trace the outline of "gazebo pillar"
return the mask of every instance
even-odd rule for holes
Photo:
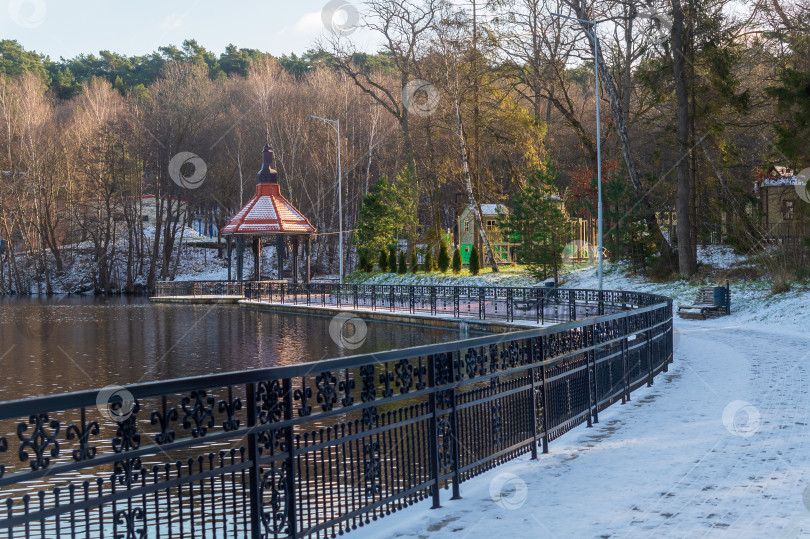
[[[236,263],[236,280],[240,282],[243,281],[244,257],[244,236],[238,234],[236,241],[237,260]]]
[[[284,280],[284,271],[283,267],[284,261],[284,250],[285,248],[283,235],[280,234],[276,236],[276,246],[278,266],[277,278],[280,280]]]
[[[306,269],[306,282],[309,283],[311,282],[311,236],[307,234],[306,239],[305,247]]]
[[[229,282],[232,280],[231,265],[231,237],[227,235],[226,240],[226,248],[227,268],[228,272],[227,275],[227,279]]]
[[[293,271],[293,284],[297,285],[299,280],[298,256],[299,244],[299,240],[297,236],[292,237],[292,249]]]
[[[254,267],[255,274],[254,276],[254,280],[259,281],[261,280],[261,253],[262,247],[261,242],[261,238],[257,236],[253,241]]]

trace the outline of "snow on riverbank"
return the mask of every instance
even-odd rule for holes
[[[575,538],[602,537],[794,537],[810,533],[810,458],[806,449],[810,443],[810,336],[806,332],[810,293],[804,290],[769,298],[765,283],[732,285],[733,315],[706,321],[676,320],[676,359],[669,372],[656,378],[654,387],[637,390],[628,405],[615,405],[600,413],[600,423],[589,429],[581,425],[550,444],[550,453],[533,462],[527,455],[503,465],[461,485],[462,500],[450,500],[450,491],[442,491],[442,509],[432,510],[427,500],[363,528],[358,534],[368,538],[409,537],[479,537],[496,532],[505,536]],[[605,274],[605,288],[643,290],[674,296],[677,302],[690,302],[698,285],[679,283],[650,284],[612,269]],[[594,272],[590,268],[571,275],[566,287],[596,287]]]

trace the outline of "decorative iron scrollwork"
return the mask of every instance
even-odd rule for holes
[[[371,406],[363,409],[362,417],[362,421],[365,427],[368,428],[376,424],[378,417],[378,411],[376,406]]]
[[[382,490],[380,482],[380,474],[381,468],[379,452],[379,444],[376,440],[368,444],[364,444],[364,482],[366,495],[373,497],[381,494]]]
[[[361,398],[362,402],[369,402],[376,399],[376,387],[374,374],[375,374],[375,364],[360,366],[360,376],[362,384],[361,393]]]
[[[260,495],[262,500],[261,521],[268,536],[274,536],[289,533],[289,520],[290,494],[287,487],[287,469],[286,464],[280,468],[272,467],[264,471],[260,485]],[[271,493],[269,501],[264,500],[267,492]]]
[[[129,487],[136,482],[142,470],[142,462],[140,458],[136,457],[121,460],[114,462],[112,480],[118,480],[119,484],[125,485]]]
[[[176,408],[164,409],[162,412],[157,410],[152,412],[150,418],[150,423],[153,425],[159,424],[161,428],[161,432],[155,435],[155,442],[160,445],[173,442],[175,439],[175,431],[169,428],[169,423],[172,421],[177,421],[179,416]]]
[[[312,392],[311,388],[306,386],[306,379],[302,377],[302,388],[294,390],[294,400],[301,402],[301,406],[298,409],[299,416],[308,416],[311,414],[312,408],[308,403],[308,399],[312,398]]]
[[[408,393],[414,384],[414,380],[413,376],[414,372],[414,367],[407,359],[403,359],[395,364],[395,374],[398,388],[401,394]]]
[[[256,397],[258,416],[257,418],[259,423],[264,424],[281,421],[286,410],[286,404],[284,398],[284,391],[279,380],[270,380],[272,381],[260,382],[257,384]]]
[[[501,446],[502,442],[501,434],[503,425],[502,418],[502,411],[500,403],[494,402],[491,407],[491,416],[492,438],[493,446],[496,448]]]
[[[140,446],[141,436],[137,431],[137,420],[136,415],[140,409],[139,403],[136,401],[129,416],[125,420],[118,422],[116,434],[112,441],[113,450],[117,453],[138,449]]]
[[[381,393],[384,398],[392,397],[393,393],[393,389],[391,383],[395,378],[395,373],[388,370],[387,364],[383,364],[384,371],[379,374],[379,381],[385,385]]]
[[[278,429],[272,429],[265,431],[258,432],[257,439],[260,445],[259,450],[263,453],[268,450],[272,454],[282,453],[287,451],[288,444],[284,432]]]
[[[233,431],[238,429],[240,424],[240,420],[234,417],[236,412],[237,411],[242,409],[242,403],[240,398],[236,397],[229,400],[220,400],[218,404],[218,409],[220,413],[226,413],[227,417],[222,424],[224,431]]]
[[[31,460],[30,465],[33,470],[46,469],[50,462],[50,457],[44,455],[49,446],[51,447],[49,452],[51,457],[57,457],[60,451],[60,447],[57,438],[60,428],[60,423],[56,420],[49,420],[48,415],[43,413],[30,415],[28,423],[34,426],[33,431],[30,436],[24,436],[23,434],[28,428],[25,422],[20,422],[17,427],[17,434],[22,443],[19,449],[19,458],[22,462],[28,460],[30,455],[25,449],[29,448],[34,452],[35,458]],[[52,429],[52,433],[46,430],[46,424]]]
[[[482,352],[479,348],[469,348],[465,355],[466,373],[468,378],[471,379],[475,378],[477,374],[485,375],[484,356]]]
[[[334,405],[337,401],[338,394],[337,389],[338,384],[337,379],[330,371],[325,371],[325,372],[318,374],[315,379],[315,383],[317,390],[317,401],[321,406],[324,411],[329,411],[333,409]]]
[[[439,441],[438,454],[438,460],[441,474],[445,474],[452,470],[455,461],[452,443],[452,427],[448,419],[444,418],[437,422],[437,429]]]
[[[125,533],[117,533],[114,539],[142,539],[146,537],[146,533],[145,528],[136,528],[136,521],[144,521],[145,513],[143,507],[136,507],[129,510],[116,511],[114,516],[116,524],[125,526]]]
[[[346,368],[345,375],[345,379],[339,382],[339,390],[345,394],[341,400],[341,404],[345,407],[351,406],[354,402],[354,398],[351,394],[352,389],[354,389],[355,385],[355,380],[350,378],[350,371]]]
[[[97,436],[99,433],[99,425],[96,421],[86,422],[86,412],[82,408],[82,418],[80,426],[73,425],[69,425],[66,430],[66,438],[71,441],[77,439],[79,443],[79,447],[72,451],[73,460],[78,461],[88,460],[95,457],[97,452],[97,448],[89,445],[89,435]]]
[[[208,396],[205,390],[192,391],[189,396],[184,396],[181,401],[181,406],[185,414],[182,423],[185,429],[191,428],[192,437],[201,437],[206,435],[209,428],[213,428],[215,424],[214,411],[215,400],[213,396]],[[193,400],[194,402],[193,406],[189,406]],[[192,428],[191,420],[195,423]]]

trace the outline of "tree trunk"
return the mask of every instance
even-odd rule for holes
[[[622,104],[612,77],[598,47],[597,61],[598,69],[602,83],[610,101],[613,120],[616,130],[621,142],[623,156],[632,186],[638,199],[638,204],[642,209],[648,234],[660,247],[660,253],[665,263],[670,266],[672,265],[672,248],[662,233],[654,210],[647,199],[648,192],[644,188],[641,183],[637,167],[632,153],[623,110]],[[579,19],[587,19],[587,14],[582,4],[578,1],[570,4]],[[586,32],[587,38],[592,48],[594,44],[591,36]]]
[[[692,229],[693,225],[690,214],[691,198],[691,186],[690,161],[686,158],[689,151],[689,129],[690,125],[688,95],[683,36],[684,16],[680,0],[672,0],[673,10],[673,23],[671,35],[674,75],[675,81],[677,127],[677,140],[680,155],[676,166],[677,178],[676,212],[677,224],[678,252],[678,263],[679,273],[684,277],[691,277],[696,271],[696,263],[692,253],[694,247],[692,243]]]

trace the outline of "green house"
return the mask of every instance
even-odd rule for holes
[[[498,264],[510,264],[516,262],[516,248],[518,244],[505,237],[501,232],[498,226],[498,219],[499,213],[508,213],[508,208],[501,204],[481,204],[481,219],[485,229],[487,237],[492,247]],[[484,265],[489,264],[488,255],[482,247],[480,235],[476,229],[476,223],[472,207],[468,205],[463,209],[458,218],[459,244],[463,263],[468,264],[473,245],[477,246],[479,251],[484,257]]]

